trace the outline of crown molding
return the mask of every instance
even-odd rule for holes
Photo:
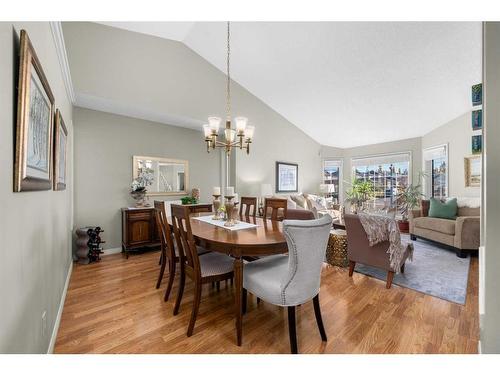
[[[62,29],[61,22],[49,22],[51,29],[54,42],[56,49],[57,54],[60,65],[64,83],[67,94],[72,104],[76,104],[76,97],[72,82],[69,66]]]

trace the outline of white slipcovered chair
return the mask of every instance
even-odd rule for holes
[[[243,311],[246,311],[246,296],[247,290],[262,300],[272,304],[288,308],[288,319],[291,350],[294,354],[298,352],[297,345],[295,321],[295,307],[309,301],[313,300],[316,319],[322,340],[327,342],[327,337],[322,321],[319,300],[320,279],[322,264],[324,259],[331,227],[332,219],[328,214],[319,219],[311,220],[283,220],[283,232],[288,245],[288,256],[280,255],[265,257],[249,263],[245,264],[243,275]]]

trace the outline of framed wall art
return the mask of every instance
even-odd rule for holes
[[[67,146],[68,132],[61,114],[58,108],[55,115],[54,148],[54,173],[53,186],[54,190],[66,190],[66,181],[67,159]]]
[[[52,150],[54,111],[54,97],[35,51],[25,30],[21,30],[20,39],[19,79],[18,83],[16,135],[15,142],[14,181],[14,192],[41,190],[50,190],[52,186]]]
[[[481,155],[475,155],[473,156],[465,157],[464,160],[465,182],[465,187],[479,187],[481,182]]]
[[[474,106],[481,105],[482,103],[482,83],[474,85],[473,85],[471,90],[472,96],[472,105]]]
[[[276,162],[276,192],[281,193],[298,192],[298,164],[282,162]]]
[[[482,129],[482,110],[474,110],[476,111],[472,111],[472,129],[473,131]]]
[[[482,152],[482,135],[473,135],[472,138],[472,154],[476,155],[477,154],[481,154]]]

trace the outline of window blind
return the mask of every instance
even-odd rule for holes
[[[441,145],[443,146],[440,146],[429,148],[423,150],[423,155],[424,161],[430,161],[434,159],[442,158],[446,157],[447,153],[447,146],[445,145]]]
[[[403,153],[398,153],[383,155],[366,157],[352,158],[351,163],[352,167],[357,167],[373,165],[378,165],[395,163],[406,162],[410,162],[411,158],[411,152],[405,152]]]
[[[340,160],[324,160],[323,162],[323,166],[324,168],[333,167],[341,167],[342,163],[342,161]]]

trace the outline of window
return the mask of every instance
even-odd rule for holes
[[[373,184],[375,195],[375,205],[379,207],[387,207],[395,203],[398,187],[406,185],[411,182],[411,172],[410,168],[411,152],[402,153],[359,158],[353,158],[351,162],[352,166],[353,178],[357,180],[368,181]]]
[[[425,194],[427,198],[432,197],[441,199],[447,197],[448,193],[448,176],[447,172],[448,168],[448,161],[447,144],[439,146],[428,148],[423,151],[425,177]]]
[[[332,203],[337,204],[339,203],[340,177],[342,162],[341,160],[323,160],[323,184],[321,187],[322,192],[326,198],[331,198]]]

